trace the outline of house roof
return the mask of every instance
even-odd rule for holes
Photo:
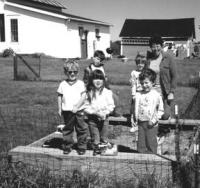
[[[67,8],[59,2],[54,0],[28,0],[31,1],[36,2],[49,5],[62,8]]]
[[[191,36],[195,37],[195,31],[194,18],[183,18],[181,19],[146,19],[142,20],[138,19],[126,19],[123,26],[119,36],[122,37],[149,37],[156,34],[159,35],[163,37],[191,37]]]
[[[60,15],[65,16],[67,20],[68,19],[75,20],[84,22],[88,22],[103,25],[108,26],[112,26],[112,24],[101,21],[96,20],[83,17],[74,15],[73,14],[69,14],[65,12],[62,11],[62,9],[66,9],[66,7],[57,1],[53,0],[6,0],[9,2],[17,4],[22,5],[29,7],[31,7],[43,10],[54,13]],[[13,6],[15,5],[13,4],[12,4]],[[44,6],[47,5],[49,6]]]

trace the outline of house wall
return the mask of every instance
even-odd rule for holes
[[[81,57],[81,44],[78,27],[83,26],[85,30],[88,30],[88,43],[87,41],[88,58],[92,57],[94,52],[93,43],[96,38],[95,35],[95,31],[96,25],[92,23],[88,23],[70,20],[43,14],[8,5],[3,6],[0,0],[0,9],[5,15],[5,24],[6,38],[5,42],[1,42],[0,48],[0,52],[7,48],[12,48],[15,52],[20,53],[43,53],[56,57],[68,58],[72,58]],[[104,51],[108,47],[110,46],[110,35],[109,26],[97,26],[100,27],[100,34],[101,35],[100,44],[98,48]],[[18,30],[19,42],[11,42],[10,20],[10,19],[17,18],[18,20]]]

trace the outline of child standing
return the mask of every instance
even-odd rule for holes
[[[139,80],[141,84],[142,88],[142,91],[136,93],[135,98],[135,109],[134,118],[138,125],[139,130],[138,131],[138,140],[137,147],[139,152],[144,153],[157,153],[157,137],[158,125],[158,121],[164,113],[163,103],[161,95],[155,90],[153,88],[156,78],[156,74],[153,70],[149,69],[146,69],[142,71],[142,72],[139,76]]]
[[[96,155],[101,153],[99,145],[104,143],[104,145],[109,144],[107,140],[108,116],[114,109],[114,102],[113,98],[112,91],[106,88],[105,85],[105,78],[104,73],[100,70],[94,70],[91,75],[89,80],[85,94],[82,95],[82,99],[79,104],[78,104],[74,110],[75,111],[80,110],[80,106],[84,110],[88,117],[88,123],[91,135],[91,137],[93,148],[93,155]],[[82,107],[83,102],[86,101],[84,105]]]
[[[92,60],[92,63],[87,67],[86,68],[84,71],[84,73],[83,80],[86,85],[87,85],[89,81],[89,77],[90,77],[92,72],[97,69],[102,71],[105,77],[104,63],[102,62],[105,60],[105,56],[104,52],[100,50],[96,50],[94,53],[94,56]]]
[[[64,65],[64,72],[66,76],[66,80],[62,81],[59,86],[57,91],[58,95],[58,112],[61,117],[63,115],[65,126],[63,129],[63,153],[68,155],[71,151],[74,143],[73,138],[74,126],[77,133],[77,140],[78,144],[77,145],[78,149],[77,151],[79,155],[81,155],[85,154],[86,148],[87,129],[87,125],[84,121],[84,115],[78,112],[77,113],[73,113],[73,109],[74,107],[78,102],[81,98],[81,94],[85,91],[85,86],[83,82],[83,81],[77,79],[79,70],[79,66],[77,62],[73,60],[68,60]]]
[[[89,79],[91,75],[94,70],[101,70],[103,72],[105,79],[105,87],[108,89],[110,89],[108,79],[105,72],[104,67],[104,63],[103,63],[105,59],[105,55],[103,51],[99,50],[96,50],[94,53],[93,61],[92,62],[84,71],[84,73],[83,80],[86,86],[87,86],[87,85],[89,81]],[[119,105],[119,98],[117,94],[115,93],[113,93],[113,97],[115,106],[115,108],[112,114],[114,116],[121,116],[121,115],[118,109]]]
[[[139,52],[138,53],[136,56],[135,61],[137,68],[131,72],[131,77],[129,81],[130,81],[131,85],[131,93],[132,97],[131,102],[131,108],[130,112],[131,116],[131,126],[130,132],[134,133],[134,132],[138,131],[138,128],[133,119],[133,116],[135,104],[135,98],[136,92],[138,92],[142,91],[142,87],[139,81],[139,75],[144,68],[145,68],[147,64],[147,60],[145,55],[143,53]]]

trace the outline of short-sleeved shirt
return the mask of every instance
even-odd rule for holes
[[[73,84],[72,85],[70,84],[65,80],[61,82],[57,90],[57,93],[62,95],[62,110],[65,111],[72,111],[73,107],[77,104],[80,99],[82,94],[85,90],[85,86],[83,81],[79,80],[78,80]]]

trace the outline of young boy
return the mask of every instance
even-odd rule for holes
[[[132,97],[131,102],[131,107],[130,111],[131,117],[131,126],[130,132],[134,133],[134,132],[138,130],[138,128],[134,122],[133,120],[133,116],[135,104],[135,98],[136,92],[142,91],[142,87],[139,81],[139,75],[144,68],[145,68],[147,64],[147,60],[145,54],[140,52],[138,52],[138,54],[136,56],[135,61],[137,68],[131,72],[131,77],[129,81],[130,81],[131,85],[131,93]]]
[[[97,69],[101,70],[104,74],[105,77],[104,63],[102,62],[105,60],[105,56],[104,52],[100,50],[96,50],[94,53],[94,55],[92,60],[93,60],[91,64],[87,67],[86,68],[84,71],[84,73],[83,80],[86,85],[88,84],[89,78],[90,77],[92,72]]]
[[[63,153],[68,155],[71,151],[74,143],[73,138],[73,136],[74,126],[77,133],[77,146],[78,150],[77,151],[79,155],[81,155],[85,154],[86,149],[87,129],[88,129],[87,125],[84,120],[84,116],[80,112],[74,113],[72,111],[75,105],[77,104],[81,97],[81,95],[85,90],[85,86],[83,82],[83,81],[77,79],[79,70],[79,66],[77,62],[73,60],[68,60],[64,65],[64,72],[66,76],[66,79],[60,83],[60,84],[57,91],[58,95],[58,112],[61,117],[63,115],[65,126],[63,129]]]
[[[138,140],[137,147],[139,152],[142,153],[157,153],[157,137],[158,125],[158,121],[164,113],[163,103],[161,95],[155,90],[153,88],[156,78],[156,74],[153,70],[149,69],[146,69],[142,71],[142,72],[139,76],[139,80],[141,84],[142,88],[142,91],[136,93],[135,98],[135,110],[134,117],[135,121],[138,125],[139,130],[138,131]]]

